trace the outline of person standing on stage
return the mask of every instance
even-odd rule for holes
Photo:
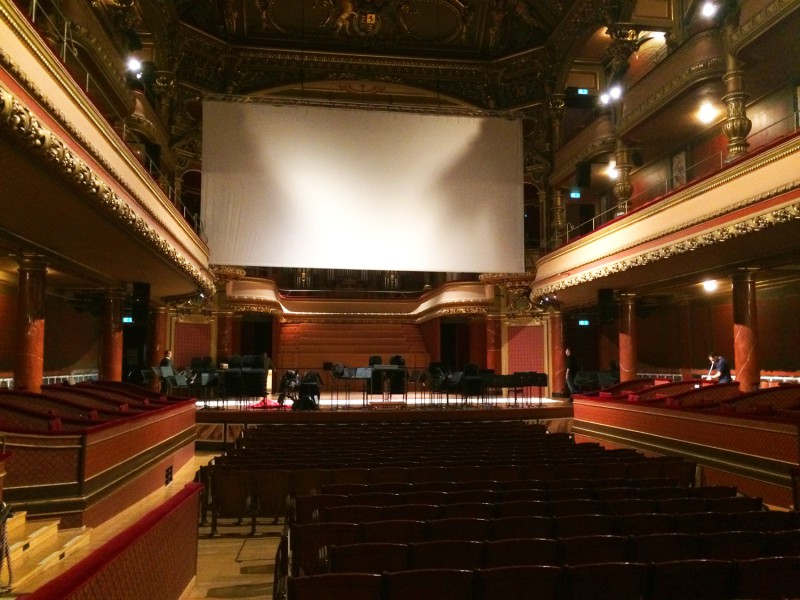
[[[565,375],[566,383],[570,393],[570,403],[572,400],[572,396],[576,393],[577,389],[575,382],[576,375],[578,370],[578,365],[576,357],[572,353],[570,348],[565,349],[566,361],[566,370]]]
[[[173,363],[172,358],[172,350],[166,350],[163,357],[159,363],[159,367],[172,367]],[[167,378],[162,375],[160,391],[165,394],[169,391],[169,382]]]

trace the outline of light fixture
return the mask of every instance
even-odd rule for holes
[[[606,172],[607,176],[611,179],[617,179],[619,175],[619,172],[616,165],[616,161],[612,159],[609,163]]]
[[[699,108],[697,113],[697,117],[701,122],[705,124],[709,124],[714,121],[719,113],[719,110],[709,101],[704,101]]]
[[[706,292],[711,292],[715,291],[718,287],[718,282],[715,280],[706,280],[704,281],[703,282],[703,287]]]
[[[128,71],[135,73],[140,73],[142,68],[142,64],[140,60],[134,57],[130,57],[127,62],[126,66],[127,66]]]
[[[701,9],[701,15],[706,18],[711,18],[717,13],[718,9],[718,5],[714,2],[706,1],[703,5]]]
[[[610,88],[599,96],[600,102],[604,105],[606,105],[621,98],[623,91],[621,85],[615,84]]]

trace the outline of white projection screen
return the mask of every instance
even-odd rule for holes
[[[208,101],[203,106],[202,218],[211,250],[211,263],[223,265],[456,272],[524,272],[523,207],[523,165],[521,123],[515,120],[415,114],[368,110]]]

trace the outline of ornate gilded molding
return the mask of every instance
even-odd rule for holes
[[[246,277],[246,268],[227,265],[208,265],[214,277],[214,280],[217,291],[224,291],[226,285],[228,281],[237,280]]]
[[[763,230],[767,228],[800,219],[800,199],[793,204],[735,222],[726,224],[716,229],[606,265],[588,270],[546,286],[536,287],[533,292],[534,296],[544,296],[561,290],[676,256],[704,247]],[[757,196],[704,217],[635,242],[614,252],[619,254],[638,246],[682,230],[689,230],[696,224],[712,220],[753,204],[800,188],[800,179],[789,184],[775,188]],[[597,259],[607,258],[613,255],[608,255]]]
[[[697,62],[687,68],[652,94],[644,101],[636,104],[634,108],[624,111],[618,123],[618,131],[623,133],[660,106],[664,105],[674,98],[684,87],[700,79],[709,79],[715,77],[721,77],[725,71],[725,60],[721,57],[712,57]]]
[[[142,197],[131,188],[126,178],[121,175],[90,142],[87,137],[68,120],[64,114],[4,49],[0,48],[0,63],[27,91],[70,135],[115,181],[154,220],[168,230],[175,222],[180,223],[184,230],[195,235],[189,224],[178,219],[169,223],[149,207]],[[131,169],[141,171],[141,167],[127,147],[82,93],[77,93],[75,83],[71,80],[64,77],[63,69],[53,61],[40,40],[29,35],[29,30],[23,28],[0,6],[0,17],[6,20],[15,33],[18,39],[25,44],[30,52],[70,99],[92,123],[98,131],[102,131],[108,140],[122,158],[130,164]],[[155,195],[163,196],[163,192],[153,180],[148,177],[143,177]],[[170,204],[165,197],[163,203]]]
[[[83,197],[89,199],[95,207],[116,221],[190,276],[204,293],[211,294],[214,290],[213,282],[185,258],[139,215],[104,181],[57,136],[41,124],[35,114],[24,106],[5,88],[0,87],[0,126],[10,133],[24,148],[55,169],[77,189]]]
[[[729,39],[731,53],[735,55],[748,44],[762,35],[779,21],[793,11],[798,9],[798,5],[796,0],[773,0],[767,4],[766,7],[745,23],[741,25],[730,34]]]

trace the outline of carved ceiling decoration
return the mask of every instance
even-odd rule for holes
[[[181,0],[174,5],[174,15],[157,0],[143,0],[145,13],[175,20],[180,33],[177,52],[173,61],[178,81],[194,89],[218,94],[247,95],[284,88],[313,99],[320,82],[346,80],[387,82],[427,90],[431,98],[446,96],[475,107],[493,110],[534,106],[544,101],[554,84],[553,68],[566,58],[575,41],[576,29],[605,22],[608,0],[395,0]],[[555,32],[564,43],[552,44]]]

